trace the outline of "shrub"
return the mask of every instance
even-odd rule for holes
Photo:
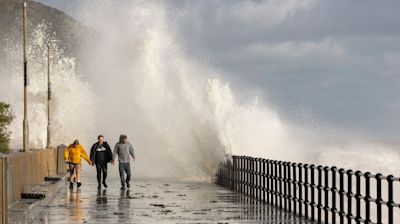
[[[7,130],[7,126],[11,123],[14,118],[13,112],[10,105],[3,102],[0,102],[0,153],[5,153],[9,152],[10,134],[11,133]]]

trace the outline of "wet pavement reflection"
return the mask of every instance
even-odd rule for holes
[[[38,216],[30,218],[31,223],[134,223],[258,223],[312,223],[306,220],[275,208],[255,201],[245,196],[220,187],[213,184],[203,183],[192,183],[149,181],[142,180],[134,182],[130,190],[120,190],[119,180],[115,179],[109,182],[109,188],[98,190],[96,180],[85,180],[81,189],[69,190],[67,184],[58,192],[58,196],[49,204],[45,206],[43,210]]]

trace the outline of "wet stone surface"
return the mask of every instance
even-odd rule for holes
[[[203,183],[192,183],[149,181],[142,180],[134,181],[130,190],[120,190],[119,181],[115,179],[108,181],[108,189],[97,190],[97,182],[92,178],[85,178],[81,189],[69,190],[66,182],[53,201],[44,207],[39,215],[35,217],[30,217],[30,223],[124,223],[251,223],[311,223],[306,220],[285,212],[273,207],[256,202],[243,195],[236,193],[213,184]]]

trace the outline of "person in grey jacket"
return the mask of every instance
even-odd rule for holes
[[[128,142],[127,137],[126,135],[121,135],[118,143],[115,145],[112,158],[112,163],[114,166],[116,156],[118,155],[119,166],[119,170],[121,183],[121,190],[125,190],[125,183],[127,188],[130,188],[131,171],[130,166],[130,155],[134,161],[135,160],[135,156],[133,146]],[[126,174],[126,180],[125,177],[125,172]]]

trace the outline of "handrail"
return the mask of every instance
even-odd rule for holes
[[[400,178],[391,175],[385,176],[379,173],[374,175],[368,172],[340,169],[336,167],[318,166],[307,164],[286,162],[245,156],[234,156],[225,162],[221,162],[217,174],[217,184],[245,194],[253,198],[278,207],[282,209],[321,223],[373,223],[380,224],[385,223],[394,224],[394,212],[400,213],[400,202],[394,200],[394,183],[399,184]],[[371,194],[375,193],[374,198]]]

